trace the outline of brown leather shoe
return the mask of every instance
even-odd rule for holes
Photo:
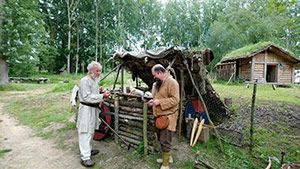
[[[94,149],[96,150],[91,150],[91,156],[97,155],[99,152],[99,150]]]
[[[90,159],[86,160],[81,160],[81,164],[86,167],[92,167],[95,163]]]

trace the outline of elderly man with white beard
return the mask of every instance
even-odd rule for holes
[[[78,94],[80,102],[78,114],[78,118],[76,128],[77,126],[79,142],[79,147],[81,155],[81,164],[86,167],[90,167],[96,164],[92,161],[91,156],[99,153],[99,150],[92,150],[91,141],[93,137],[94,131],[96,129],[99,127],[99,116],[100,110],[99,108],[103,100],[103,98],[107,97],[111,94],[106,91],[100,95],[98,83],[100,78],[102,67],[99,62],[92,61],[87,67],[88,71],[88,75],[82,78],[80,82],[79,90]]]

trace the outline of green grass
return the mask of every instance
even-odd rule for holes
[[[232,60],[232,59],[236,59],[247,56],[248,55],[258,51],[264,49],[269,46],[271,45],[275,46],[280,49],[287,52],[288,53],[293,57],[296,58],[294,53],[290,52],[292,51],[287,51],[283,48],[271,42],[258,42],[260,43],[253,44],[246,46],[243,47],[233,51],[227,54],[223,57],[221,61]]]
[[[250,169],[262,168],[264,165],[262,162],[254,158],[250,155],[248,154],[247,150],[238,148],[223,142],[224,152],[224,153],[220,152],[219,146],[217,142],[217,139],[213,138],[210,138],[210,139],[207,143],[203,144],[196,144],[196,145],[193,149],[194,152],[197,153],[198,157],[196,158],[199,158],[204,161],[209,161],[210,165],[216,168],[233,169],[245,168]]]
[[[268,102],[273,101],[278,101],[286,103],[290,103],[300,105],[300,86],[298,85],[292,85],[292,88],[279,88],[279,87],[274,90],[270,84],[259,84],[257,85],[256,98],[257,102],[268,101]],[[246,99],[251,102],[253,91],[253,84],[250,84],[248,89],[245,84],[232,84],[226,85],[218,83],[213,83],[215,84],[212,84],[217,93],[219,93],[222,98],[227,98],[225,97],[233,98],[233,100]]]
[[[39,135],[48,138],[50,133],[45,132],[44,129],[52,123],[61,123],[67,126],[69,117],[73,114],[70,111],[70,106],[66,100],[68,97],[63,95],[63,96],[56,94],[45,94],[38,96],[25,98],[14,101],[9,104],[6,109],[12,114],[16,116],[22,123],[29,126],[35,130]]]
[[[15,91],[26,91],[38,89],[44,88],[44,87],[48,85],[46,84],[37,84],[21,83],[10,83],[10,84],[2,86],[1,84],[0,88],[0,92]]]
[[[300,148],[299,150],[300,143],[296,140],[291,138],[285,137],[283,137],[284,133],[278,133],[270,129],[266,128],[257,127],[256,129],[255,127],[254,144],[255,142],[254,152],[262,160],[264,159],[268,159],[269,156],[273,156],[278,158],[279,160],[281,156],[281,152],[284,152],[288,154],[285,157],[285,161],[292,162],[294,162],[299,161],[300,157]],[[279,168],[279,164],[277,167]]]
[[[69,83],[62,83],[60,77],[55,80],[59,83],[39,84],[11,84],[0,92],[0,94],[11,95],[9,92],[20,91],[25,91],[46,90],[43,94],[32,96],[16,98],[12,98],[7,103],[5,109],[19,119],[21,123],[30,126],[41,137],[55,139],[59,147],[74,149],[75,145],[70,145],[65,142],[68,138],[73,138],[76,133],[75,128],[75,123],[67,120],[74,115],[68,102],[71,90],[74,84],[78,83],[82,76],[70,77],[66,78]],[[274,156],[280,159],[280,155],[282,151],[287,152],[286,162],[294,162],[300,159],[299,143],[297,141],[287,137],[282,137],[284,131],[288,130],[288,128],[284,128],[285,124],[281,124],[281,129],[279,133],[265,128],[255,128],[254,140],[255,144],[253,151],[253,155],[249,155],[247,147],[239,148],[223,142],[225,153],[220,152],[217,141],[212,136],[208,143],[202,144],[197,144],[193,149],[194,153],[198,152],[199,158],[208,160],[211,165],[220,168],[245,168],[249,169],[256,168],[265,168],[267,164],[269,156]],[[276,102],[282,109],[289,104],[300,106],[299,98],[300,94],[300,85],[294,85],[293,88],[278,88],[274,91],[270,85],[266,85],[258,84],[257,91],[257,99],[258,107],[260,104]],[[240,101],[251,103],[253,88],[252,83],[248,89],[244,84],[235,83],[227,85],[220,83],[214,83],[213,86],[216,91],[222,98],[229,97],[233,98],[233,105],[231,108],[238,112]],[[125,157],[124,168],[129,168],[137,163],[133,161],[136,161],[156,169],[160,166],[156,162],[156,158],[158,158],[158,154],[153,154],[145,158],[137,151],[124,151],[117,155]],[[189,169],[194,167],[194,160],[186,160],[188,161],[177,162],[171,165],[177,168]],[[111,89],[116,75],[114,72],[99,84]],[[57,130],[47,131],[44,129],[53,124],[63,124],[63,127]],[[96,161],[106,160],[111,157],[102,157]],[[5,150],[0,150],[0,157],[5,154]],[[125,79],[131,79],[129,74],[125,74]],[[275,168],[279,168],[279,164],[274,163]],[[101,166],[97,166],[93,168],[101,168]]]
[[[0,149],[0,159],[2,157],[7,153],[13,150],[9,149]]]

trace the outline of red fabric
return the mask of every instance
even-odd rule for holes
[[[205,112],[204,108],[203,103],[196,98],[193,100],[193,105],[195,112]]]
[[[108,134],[109,128],[103,123],[101,123],[99,127],[99,130],[95,130],[94,136],[93,139],[96,140],[100,140],[104,139],[107,134]],[[110,125],[111,121],[111,115],[108,114],[104,115],[101,113],[100,114],[101,118],[104,120],[105,120],[106,123]],[[109,108],[105,105],[102,106],[102,111],[103,113],[107,113],[109,112]]]

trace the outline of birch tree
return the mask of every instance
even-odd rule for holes
[[[75,11],[77,8],[79,0],[65,0],[67,7],[68,26],[68,43],[67,48],[68,52],[67,61],[67,73],[70,73],[71,61],[71,47],[72,31],[72,27],[76,20],[77,16],[75,12]]]

